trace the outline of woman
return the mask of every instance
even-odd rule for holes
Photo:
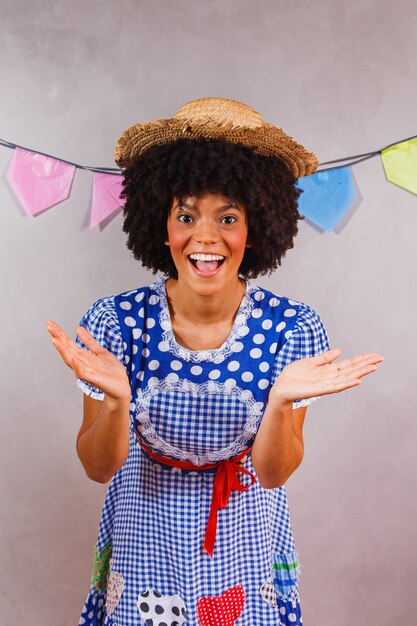
[[[355,387],[384,359],[378,354],[367,354],[333,363],[342,351],[329,348],[326,330],[319,316],[307,305],[258,287],[251,279],[277,268],[297,233],[299,191],[295,179],[315,172],[318,159],[282,131],[266,123],[251,107],[228,99],[204,98],[184,105],[172,119],[141,123],[127,129],[116,145],[116,162],[124,168],[124,229],[129,249],[150,271],[163,273],[150,285],[96,301],[82,319],[74,342],[52,321],[46,323],[54,344],[84,392],[84,417],[77,441],[77,452],[89,478],[101,482],[111,481],[102,513],[91,586],[79,624],[226,626],[298,625],[302,623],[298,589],[299,565],[292,534],[284,484],[303,459],[302,429],[307,405],[317,397]]]

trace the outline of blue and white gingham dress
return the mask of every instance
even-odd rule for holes
[[[285,365],[295,360],[315,355],[329,349],[327,333],[319,316],[310,307],[259,287],[249,280],[230,335],[221,347],[213,350],[191,351],[177,344],[172,329],[165,287],[166,277],[159,277],[150,286],[97,300],[80,321],[104,347],[114,353],[125,365],[132,386],[130,449],[128,459],[111,481],[102,512],[91,585],[80,621],[84,625],[138,626],[230,626],[297,626],[302,623],[297,584],[299,573],[286,496],[285,487],[266,490],[257,482],[246,491],[232,491],[227,508],[219,511],[213,558],[202,549],[210,507],[215,470],[191,471],[160,464],[151,459],[140,447],[137,434],[155,454],[201,465],[231,458],[252,445],[263,415],[271,386]],[[87,394],[101,400],[104,393],[79,379],[76,384]],[[250,455],[241,464],[255,474]],[[294,408],[309,404],[313,399],[295,401]],[[248,475],[238,474],[242,484],[249,484]]]

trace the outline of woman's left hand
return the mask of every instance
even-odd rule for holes
[[[295,361],[284,367],[271,389],[269,399],[278,399],[282,401],[292,401],[341,392],[361,384],[361,378],[377,370],[376,364],[384,360],[383,356],[377,353],[365,354],[345,359],[337,363],[332,362],[342,354],[340,349],[335,348],[324,352],[314,357],[306,358]]]

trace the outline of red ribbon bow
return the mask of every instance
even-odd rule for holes
[[[241,459],[247,452],[250,448],[233,459],[221,461],[217,464],[217,469],[213,486],[212,497],[204,544],[204,548],[211,558],[213,554],[217,525],[218,510],[226,508],[231,494],[231,490],[246,491],[253,485],[256,480],[255,476],[248,470],[239,465],[237,461]],[[238,478],[238,472],[244,473],[251,476],[251,483],[245,486],[241,484]]]
[[[195,465],[191,462],[178,460],[158,455],[153,452],[142,440],[136,432],[139,443],[146,453],[153,459],[158,462],[166,465],[183,469],[199,471],[216,468],[216,473],[214,479],[210,511],[206,528],[205,540],[203,546],[205,551],[212,557],[213,555],[217,526],[218,510],[226,508],[231,494],[232,490],[241,491],[246,491],[256,482],[256,477],[248,470],[237,463],[252,449],[250,448],[246,449],[234,458],[216,463],[210,463],[200,466]],[[251,478],[251,483],[245,486],[241,484],[238,478],[238,472],[248,474]]]

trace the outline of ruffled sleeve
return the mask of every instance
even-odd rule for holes
[[[100,299],[93,303],[81,320],[79,325],[84,327],[91,333],[95,340],[99,343],[106,349],[111,352],[124,364],[125,360],[122,337],[114,301],[114,297],[111,296]],[[104,396],[103,392],[89,383],[81,379],[77,379],[76,384],[85,394],[99,400],[103,400]],[[77,336],[75,340],[77,344],[84,349],[88,349]]]
[[[315,356],[325,351],[330,349],[329,339],[324,325],[319,315],[310,307],[301,302],[296,324],[291,334],[281,349],[277,354],[274,362],[272,376],[272,384],[276,379],[286,365],[296,360]],[[315,400],[321,397],[319,396],[306,399],[300,399],[293,402],[293,409],[308,405]]]

